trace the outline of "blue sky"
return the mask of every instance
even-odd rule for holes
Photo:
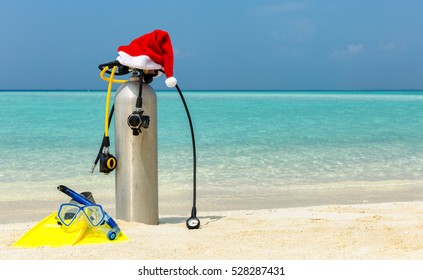
[[[98,76],[98,64],[116,59],[118,46],[128,44],[131,40],[155,29],[162,29],[168,31],[172,39],[175,55],[174,74],[182,89],[236,89],[325,90],[384,89],[423,89],[423,0],[330,0],[278,1],[218,0],[212,1],[188,0],[144,1],[140,0],[104,1],[75,0],[71,1],[49,0],[30,1],[16,0],[2,0],[0,15],[0,50],[3,65],[0,69],[0,89],[105,89],[106,85]],[[163,76],[152,84],[157,89],[165,89]]]

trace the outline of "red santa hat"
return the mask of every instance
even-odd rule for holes
[[[174,59],[173,50],[170,37],[167,32],[160,30],[155,30],[152,32],[133,40],[128,46],[120,46],[118,49],[118,55],[117,60],[123,65],[133,68],[145,70],[156,70],[163,69],[167,78],[165,82],[168,87],[173,87],[177,84],[177,80],[173,75],[173,69]]]

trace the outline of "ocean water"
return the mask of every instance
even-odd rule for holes
[[[184,92],[192,117],[196,135],[198,163],[197,178],[199,211],[273,208],[334,203],[356,203],[423,199],[423,91],[303,91],[189,91]],[[23,221],[38,212],[40,216],[55,210],[51,208],[68,199],[55,189],[58,184],[67,185],[78,191],[92,191],[97,201],[114,211],[114,173],[107,176],[96,172],[92,175],[89,171],[100,145],[104,126],[105,91],[0,91],[0,146],[2,153],[0,164],[0,218],[4,221]],[[184,109],[176,91],[158,91],[159,156],[159,200],[161,214],[189,215],[192,196],[192,156],[190,132]],[[9,214],[11,206],[16,214]],[[113,124],[111,130],[113,147]]]

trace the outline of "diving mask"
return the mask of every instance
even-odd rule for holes
[[[66,204],[61,204],[57,215],[60,222],[63,226],[69,227],[73,224],[78,223],[85,223],[89,226],[96,227],[104,224],[105,220],[105,213],[101,205],[94,204],[81,206],[74,204],[68,203],[64,203]],[[88,223],[85,222],[88,221]]]

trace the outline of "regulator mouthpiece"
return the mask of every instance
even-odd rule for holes
[[[116,158],[112,155],[110,154],[102,153],[100,156],[100,172],[105,173],[106,175],[113,171],[116,167],[117,166],[117,162]]]
[[[127,122],[129,127],[132,129],[133,133],[134,136],[139,135],[140,132],[141,134],[141,128],[147,128],[149,127],[150,117],[148,116],[143,115],[143,111],[134,111],[128,118]]]
[[[100,161],[99,171],[106,174],[106,175],[113,171],[116,167],[117,165],[117,161],[115,157],[109,153],[109,151],[107,147],[106,147],[104,152],[100,154],[99,162]]]

